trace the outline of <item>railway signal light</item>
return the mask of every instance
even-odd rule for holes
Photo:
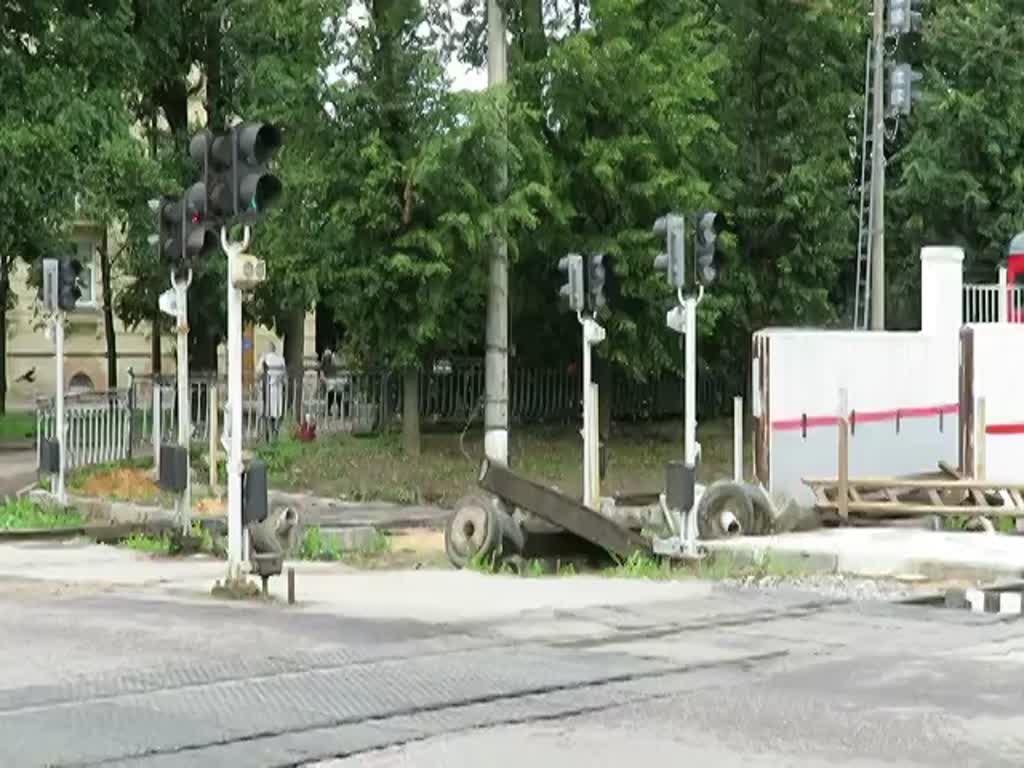
[[[685,218],[679,214],[672,213],[657,219],[653,229],[655,233],[666,238],[666,250],[655,258],[654,263],[655,269],[666,273],[667,281],[672,287],[679,289],[683,288],[686,282],[685,273]]]
[[[614,287],[614,270],[612,258],[606,254],[593,254],[588,257],[586,265],[586,293],[590,310],[595,313],[600,309],[606,306]]]
[[[707,286],[714,282],[718,272],[716,256],[716,247],[718,232],[718,213],[711,211],[704,211],[697,215],[697,226],[695,238],[696,275],[698,280],[702,285]]]
[[[889,89],[889,108],[891,114],[905,116],[910,115],[913,101],[920,96],[913,85],[922,80],[923,76],[921,73],[914,71],[910,64],[896,64],[890,72]]]
[[[568,305],[571,310],[578,313],[585,309],[584,265],[582,256],[575,254],[571,254],[559,259],[558,268],[565,276],[566,282],[560,287],[559,295],[568,301]]]
[[[208,228],[207,211],[208,205],[207,192],[204,182],[197,182],[187,190],[183,199],[183,213],[182,226],[183,260],[185,264],[193,264],[198,259],[215,251],[218,246],[218,239],[215,233]]]
[[[64,256],[59,259],[58,272],[58,306],[60,310],[67,311],[74,310],[82,294],[79,284],[79,280],[83,271],[83,265],[78,259],[71,256]]]
[[[889,0],[888,9],[887,31],[888,35],[893,37],[918,31],[921,27],[922,21],[921,13],[915,10],[918,5],[917,0]]]

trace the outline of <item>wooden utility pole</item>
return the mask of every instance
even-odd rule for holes
[[[873,0],[873,79],[871,204],[873,208],[870,255],[871,262],[870,311],[870,326],[872,330],[885,330],[885,270],[884,247],[885,222],[884,218],[885,172],[885,79],[884,75],[885,57],[884,51],[885,31],[885,0]]]
[[[486,328],[485,390],[485,454],[490,461],[508,466],[509,387],[508,364],[508,260],[506,234],[500,230],[493,237],[490,265]],[[503,88],[507,81],[507,47],[505,18],[497,0],[488,0],[488,87]],[[499,158],[495,174],[495,198],[502,201],[507,193],[507,125],[503,120],[499,138]]]

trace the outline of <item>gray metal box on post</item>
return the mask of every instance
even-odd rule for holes
[[[671,461],[666,463],[666,504],[669,509],[684,512],[690,510],[693,506],[695,494],[695,468],[688,466],[684,461]]]
[[[160,445],[159,487],[164,490],[175,493],[182,493],[187,486],[188,460],[187,448],[174,445]]]
[[[242,480],[242,522],[244,526],[264,521],[269,513],[269,501],[267,464],[261,460],[253,459],[243,473]]]
[[[60,469],[60,449],[59,442],[55,439],[50,439],[44,438],[40,440],[38,461],[40,472],[47,474],[57,474]]]

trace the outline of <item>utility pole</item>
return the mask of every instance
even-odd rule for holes
[[[485,389],[485,455],[491,461],[508,466],[509,387],[508,364],[508,254],[505,232],[497,232],[492,240],[486,326]],[[507,81],[507,51],[505,18],[497,0],[488,0],[488,87],[503,87]],[[503,201],[507,191],[507,124],[503,118],[499,144],[499,160],[495,175],[495,198]]]
[[[871,264],[870,311],[871,330],[885,330],[885,274],[884,245],[885,222],[884,218],[885,172],[885,89],[884,78],[885,56],[884,52],[885,30],[885,0],[873,0],[873,80],[872,135],[871,218],[872,224],[870,254]]]

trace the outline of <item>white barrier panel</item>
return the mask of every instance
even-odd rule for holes
[[[884,476],[936,471],[941,460],[956,465],[959,458],[959,334],[962,318],[962,250],[955,248],[926,248],[922,250],[922,330],[918,332],[860,332],[799,329],[767,329],[754,334],[754,366],[755,466],[758,479],[772,492],[782,492],[809,506],[814,496],[802,479],[806,477],[837,477],[839,392],[846,391],[846,418],[850,421],[849,466],[850,476]]]
[[[961,335],[963,367],[961,382],[961,395],[967,421],[963,437],[963,450],[968,467],[974,475],[991,481],[1018,483],[1024,480],[1024,359],[1024,326],[1017,324],[986,325],[965,326]],[[978,429],[981,418],[978,405],[984,399],[984,446],[976,444],[982,435]]]

